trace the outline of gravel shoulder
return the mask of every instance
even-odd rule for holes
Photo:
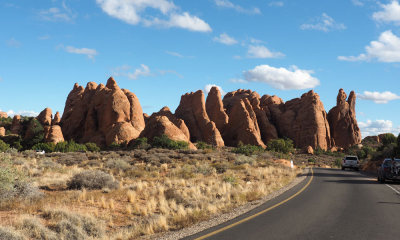
[[[245,204],[232,210],[232,211],[223,214],[219,214],[208,220],[200,222],[194,225],[187,228],[182,229],[178,231],[171,231],[153,235],[149,236],[143,236],[142,240],[143,239],[147,239],[151,240],[156,239],[167,240],[180,239],[197,233],[209,228],[213,227],[230,220],[235,218],[275,198],[294,187],[300,183],[305,180],[311,168],[304,168],[303,173],[296,177],[292,182],[276,191],[266,196],[261,199],[251,202]]]

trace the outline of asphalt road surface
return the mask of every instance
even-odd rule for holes
[[[314,168],[305,181],[280,196],[249,212],[232,220],[189,237],[185,239],[204,239],[233,240],[238,239],[242,240],[249,239],[313,239],[317,240],[330,239],[349,239],[353,240],[378,239],[400,239],[400,185],[396,183],[379,184],[374,178],[366,177],[358,172],[333,169],[318,169]]]

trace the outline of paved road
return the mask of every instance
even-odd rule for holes
[[[337,170],[338,169],[314,169],[312,181],[300,194],[271,210],[249,220],[206,238],[222,240],[247,239],[313,239],[317,240],[326,239],[349,239],[353,240],[362,239],[400,239],[400,184],[380,184],[374,179],[362,175],[358,172]],[[244,215],[225,223],[192,236],[186,239],[195,239],[234,223],[283,201],[302,189],[312,177],[308,176],[306,180],[291,190]]]

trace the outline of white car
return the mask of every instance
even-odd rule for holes
[[[342,170],[345,170],[345,168],[351,168],[357,171],[359,170],[359,161],[357,156],[345,156],[343,160],[342,161]]]

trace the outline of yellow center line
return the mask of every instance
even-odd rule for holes
[[[207,234],[195,239],[196,240],[201,240],[212,236],[243,223],[252,219],[273,209],[283,204],[297,196],[305,190],[311,183],[313,179],[313,170],[311,166],[311,176],[309,180],[305,186],[293,195],[286,199],[270,207],[252,215],[241,220],[231,224],[219,229]]]

